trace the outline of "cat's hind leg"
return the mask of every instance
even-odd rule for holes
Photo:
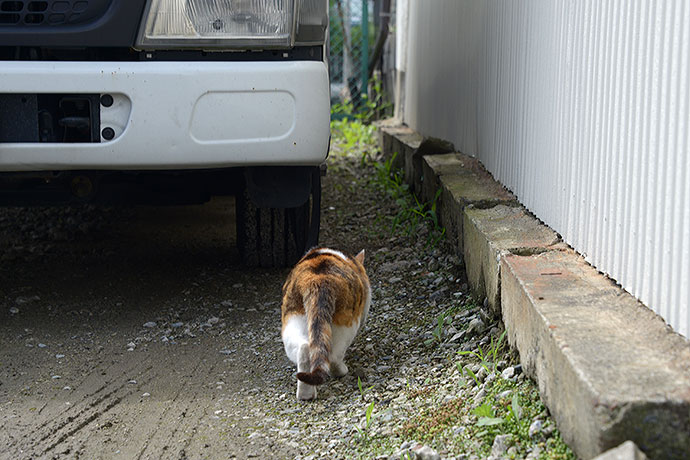
[[[299,347],[299,355],[297,365],[297,372],[311,372],[311,365],[309,355],[309,345],[305,343]],[[297,382],[297,399],[302,400],[308,400],[315,399],[317,394],[316,386],[310,385],[299,380]]]
[[[310,366],[307,324],[306,315],[295,315],[290,317],[282,333],[283,340],[286,353],[289,359],[297,365],[297,372],[311,372]],[[301,400],[308,400],[316,398],[316,387],[298,380],[297,385],[297,398]]]
[[[357,325],[347,326],[334,326],[332,329],[332,347],[330,357],[330,370],[332,375],[336,377],[342,377],[348,373],[348,368],[344,361],[345,354],[348,348],[354,339],[358,329],[358,323]]]
[[[347,374],[348,372],[348,368],[346,364],[341,360],[340,362],[331,362],[330,367],[331,374],[335,377],[341,377]]]

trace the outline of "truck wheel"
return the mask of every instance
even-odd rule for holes
[[[316,244],[318,238],[319,218],[319,212],[315,207],[320,207],[320,179],[312,189],[312,193],[306,203],[300,206],[291,208],[258,208],[251,199],[246,188],[236,196],[236,216],[237,242],[242,261],[246,266],[257,267],[285,267],[294,265],[308,248]]]

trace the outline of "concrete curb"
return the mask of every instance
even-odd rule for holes
[[[644,453],[640,451],[634,443],[630,441],[626,441],[626,442],[617,447],[597,456],[594,460],[646,460],[649,458]]]
[[[525,372],[537,381],[542,398],[552,414],[565,440],[580,458],[592,458],[630,439],[652,459],[686,459],[690,450],[690,343],[670,329],[661,318],[592,267],[560,241],[558,235],[521,208],[515,197],[494,181],[477,160],[458,153],[447,153],[428,148],[420,155],[424,141],[410,129],[388,121],[379,125],[380,142],[384,156],[391,157],[396,151],[407,180],[422,200],[431,201],[441,189],[437,210],[448,236],[464,260],[469,283],[475,294],[487,298],[491,313],[502,316],[510,343],[518,349]],[[440,145],[437,140],[426,146]]]

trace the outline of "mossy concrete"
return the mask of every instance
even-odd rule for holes
[[[491,177],[476,159],[457,153],[424,156],[422,160],[423,176],[422,187],[422,200],[427,201],[432,201],[438,190],[441,190],[437,208],[441,225],[446,229],[447,236],[457,248],[459,254],[463,254],[463,214],[465,207],[472,205],[479,207],[487,207],[503,204],[514,206],[518,205],[513,195]]]
[[[552,249],[565,248],[560,242],[558,235],[548,227],[542,224],[520,207],[500,205],[485,209],[470,206],[465,208],[463,221],[464,257],[469,285],[476,296],[487,298],[490,311],[495,316],[500,315],[500,260],[505,254],[516,253],[524,254],[541,252]]]
[[[518,350],[525,372],[537,381],[542,398],[557,422],[563,438],[581,458],[590,459],[631,439],[652,459],[686,459],[690,450],[690,342],[672,331],[660,317],[617,286],[557,239],[556,234],[536,221],[520,208],[515,197],[493,178],[476,159],[457,153],[422,156],[422,162],[409,162],[407,174],[420,179],[411,181],[421,200],[430,201],[441,190],[437,210],[449,240],[464,259],[471,286],[487,295],[494,311],[500,309],[510,342]],[[406,127],[400,134],[406,139],[414,138]],[[391,140],[387,148],[396,148]]]
[[[501,306],[509,342],[517,348],[525,372],[537,381],[543,399],[556,421],[564,439],[580,458],[591,458],[628,440],[634,441],[651,459],[686,459],[690,450],[690,343],[671,330],[662,319],[589,265],[573,251],[550,251],[531,256],[505,255],[501,263]]]
[[[385,159],[393,159],[392,167],[406,171],[406,180],[411,186],[413,182],[412,176],[407,177],[407,173],[412,167],[412,157],[422,142],[424,138],[415,131],[404,125],[395,124],[394,122],[379,122],[377,125],[379,129],[379,145]]]

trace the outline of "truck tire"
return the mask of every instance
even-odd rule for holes
[[[236,196],[236,217],[237,243],[243,264],[250,267],[286,267],[294,265],[299,259],[311,246],[315,245],[318,238],[319,218],[319,211],[313,208],[320,206],[320,181],[318,179],[307,202],[300,206],[291,208],[265,208],[257,207],[251,199],[246,188]]]

